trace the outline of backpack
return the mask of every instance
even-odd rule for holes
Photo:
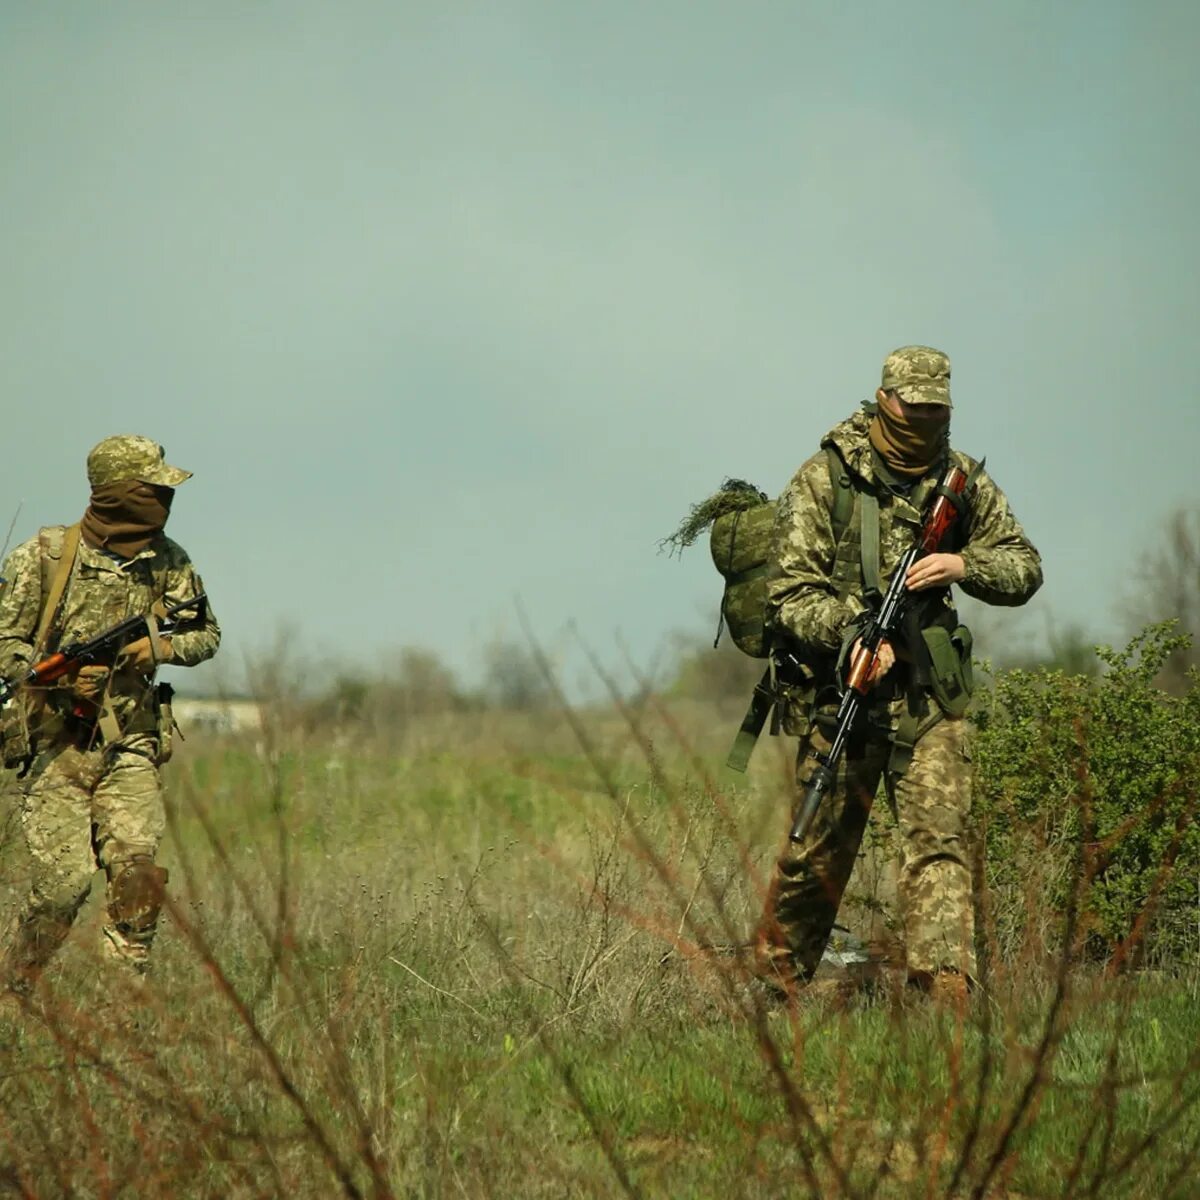
[[[741,480],[727,480],[715,499],[721,496],[720,514],[713,518],[709,542],[713,564],[724,579],[716,646],[724,625],[740,650],[753,658],[770,658],[770,639],[765,627],[768,576],[770,572],[773,529],[777,502]],[[828,446],[826,452],[835,497],[831,515],[835,542],[840,541],[853,513],[854,493],[849,477],[835,448]]]
[[[693,507],[677,531],[659,545],[679,551],[693,543],[706,528],[710,529],[709,544],[712,560],[724,582],[714,649],[726,627],[737,648],[752,658],[768,660],[766,670],[756,688],[727,762],[732,769],[745,772],[751,753],[770,713],[774,710],[773,732],[781,707],[788,699],[793,686],[778,677],[766,623],[767,585],[771,567],[772,539],[777,503],[751,483],[730,478],[713,495]],[[835,541],[840,541],[853,516],[855,497],[851,480],[837,451],[829,445],[825,449],[835,496],[831,516]]]
[[[678,552],[692,544],[706,528],[710,530],[709,543],[711,558],[724,583],[714,648],[719,645],[721,634],[727,628],[737,648],[752,658],[768,659],[771,649],[765,625],[767,597],[767,583],[771,565],[771,546],[777,502],[753,485],[742,480],[727,478],[716,493],[693,507],[674,534],[660,542],[660,547]],[[838,452],[829,446],[826,451],[834,493],[832,518],[835,540],[840,540],[853,515],[854,491]]]
[[[41,657],[51,635],[51,628],[59,612],[78,547],[80,530],[77,524],[70,527],[57,526],[40,529],[38,536],[42,605],[36,630],[33,636],[32,655],[34,661]],[[40,710],[44,697],[21,693],[10,697],[0,714],[0,762],[7,769],[20,768],[21,777],[27,772],[32,757],[31,720]]]

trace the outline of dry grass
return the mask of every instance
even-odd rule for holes
[[[589,717],[573,730],[568,714],[415,724],[394,739],[305,736],[284,721],[259,744],[192,740],[170,774],[171,910],[161,934],[155,973],[141,991],[106,972],[96,955],[96,897],[30,1012],[0,1026],[0,1181],[23,1196],[748,1196],[1190,1196],[1196,1170],[1199,1019],[1195,980],[1161,975],[1108,976],[995,941],[1004,914],[984,913],[993,944],[989,996],[962,1013],[864,997],[842,1010],[811,1003],[776,1008],[750,983],[739,948],[758,914],[763,883],[784,820],[791,763],[767,743],[749,780],[729,788],[715,772],[730,732],[698,712],[664,712],[650,701],[640,710]],[[22,857],[7,825],[2,880],[20,885]],[[1048,942],[1071,945],[1070,928]]]

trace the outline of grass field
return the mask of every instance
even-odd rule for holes
[[[815,1000],[775,1007],[748,980],[736,949],[752,929],[788,802],[786,747],[765,743],[746,781],[717,772],[730,730],[698,714],[648,714],[636,739],[615,716],[588,718],[584,746],[562,717],[478,716],[411,728],[399,738],[314,737],[272,728],[259,741],[189,741],[168,769],[171,823],[162,861],[171,869],[171,913],[162,921],[155,972],[141,989],[110,973],[94,953],[100,917],[99,885],[33,1011],[0,1026],[0,1188],[24,1196],[420,1197],[725,1196],[1191,1197],[1200,1194],[1200,980],[1155,972],[1113,977],[1011,950],[993,962],[988,992],[964,1014],[869,994],[838,1010]],[[0,863],[6,916],[26,885],[20,840],[9,818]]]

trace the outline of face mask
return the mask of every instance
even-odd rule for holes
[[[96,487],[81,523],[82,536],[95,548],[109,550],[125,558],[131,558],[147,547],[162,530],[168,517],[174,493],[173,488],[148,484],[135,480],[125,480]]]
[[[870,424],[869,435],[871,443],[890,469],[900,475],[919,477],[927,473],[942,457],[948,438],[947,410],[939,405],[907,406],[897,416],[881,401]]]

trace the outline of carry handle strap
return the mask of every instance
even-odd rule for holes
[[[80,524],[76,523],[66,528],[57,571],[52,580],[48,597],[44,598],[41,614],[33,645],[33,661],[38,661],[44,652],[47,639],[65,592],[78,549],[81,531]]]

